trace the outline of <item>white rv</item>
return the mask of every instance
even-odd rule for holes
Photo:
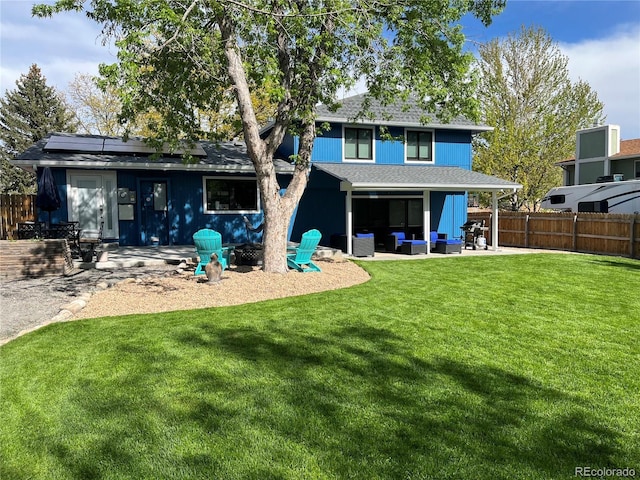
[[[627,214],[640,213],[640,179],[632,180],[568,186],[554,188],[546,194],[541,203],[541,208],[561,211],[614,213]]]

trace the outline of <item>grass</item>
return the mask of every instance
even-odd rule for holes
[[[583,255],[539,254],[492,257],[462,257],[421,261],[362,263],[372,276],[371,282],[348,289],[235,307],[97,319],[52,325],[7,344],[0,349],[0,479],[203,479],[538,479],[573,478],[576,466],[632,468],[640,473],[640,262],[627,259]]]

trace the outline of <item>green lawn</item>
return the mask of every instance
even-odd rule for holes
[[[578,466],[632,468],[640,475],[640,261],[602,256],[538,254],[361,263],[373,275],[369,283],[338,291],[234,307],[98,319],[51,325],[0,347],[0,478],[5,479],[416,479],[569,479]]]

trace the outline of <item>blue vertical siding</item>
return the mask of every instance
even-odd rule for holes
[[[312,154],[312,162],[334,162],[341,162],[342,158],[342,126],[339,124],[331,124],[329,131],[324,131],[316,137]]]
[[[404,164],[404,144],[403,140],[384,140],[380,138],[379,128],[376,128],[376,146],[375,151],[377,164]],[[394,137],[400,137],[404,135],[404,129],[397,127],[389,127],[389,134]]]
[[[303,232],[316,227],[322,234],[321,245],[329,245],[331,234],[345,233],[346,213],[345,203],[346,193],[340,191],[340,183],[338,179],[316,169],[312,169],[308,185],[299,204],[295,223],[292,231],[291,240],[299,241]]]
[[[466,194],[463,192],[431,192],[431,231],[435,230],[439,233],[446,233],[449,238],[459,238],[461,234],[460,227],[466,222],[467,216],[467,211]]]
[[[467,131],[441,130],[436,130],[435,135],[435,164],[438,166],[458,166],[467,169],[471,169],[472,152],[471,145],[471,134]]]

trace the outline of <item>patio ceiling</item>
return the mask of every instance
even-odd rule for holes
[[[505,180],[492,176],[456,167],[434,166],[386,165],[371,164],[367,165],[328,163],[319,164],[315,163],[314,167],[341,180],[341,191],[407,191],[411,190],[452,191],[480,191],[497,192],[505,190],[516,190],[522,188],[521,184]]]

